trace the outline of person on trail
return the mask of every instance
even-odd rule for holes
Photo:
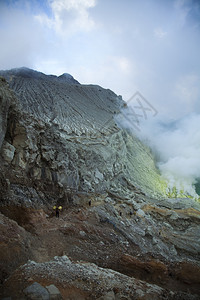
[[[62,206],[58,206],[54,205],[53,209],[54,209],[56,213],[56,217],[59,218],[59,214],[62,209]]]
[[[88,202],[89,206],[91,206],[91,200]]]

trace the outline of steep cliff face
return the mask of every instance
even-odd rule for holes
[[[0,149],[2,146],[2,144],[4,140],[6,131],[7,129],[7,122],[9,110],[13,109],[10,107],[15,104],[15,96],[13,92],[9,89],[5,79],[4,77],[0,77],[0,109],[1,107],[0,114]]]
[[[10,86],[15,92],[20,107],[11,112],[8,118],[6,136],[2,151],[6,168],[8,168],[10,176],[15,173],[15,182],[28,185],[44,186],[52,185],[56,190],[60,190],[59,196],[63,197],[67,190],[98,192],[104,192],[108,190],[115,193],[130,194],[134,197],[135,191],[140,191],[146,194],[162,197],[165,193],[165,184],[161,181],[158,171],[155,166],[153,158],[148,148],[143,145],[137,138],[131,136],[124,131],[118,128],[113,119],[114,114],[119,113],[121,108],[124,104],[121,98],[110,91],[97,86],[82,86],[69,76],[63,75],[59,77],[46,75],[24,68],[0,73],[8,80]]]
[[[118,127],[113,118],[124,105],[123,100],[111,91],[98,86],[80,85],[69,73],[59,76],[47,75],[25,68],[6,71],[0,71],[0,75],[4,76],[8,83],[2,77],[0,84],[0,226],[1,233],[0,252],[0,280],[3,284],[2,296],[11,296],[15,299],[28,299],[23,292],[31,284],[36,281],[45,287],[55,283],[64,299],[167,299],[199,299],[200,269],[199,261],[200,247],[198,236],[200,228],[200,205],[191,199],[164,199],[166,186],[161,179],[149,149],[136,138]],[[60,218],[56,219],[52,207],[55,203],[63,206]]]

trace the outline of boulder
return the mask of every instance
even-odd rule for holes
[[[2,155],[5,160],[7,163],[11,163],[14,157],[15,151],[15,147],[7,142],[5,140],[2,147]]]
[[[62,297],[59,290],[55,285],[51,284],[52,285],[46,286],[47,291],[48,290],[50,298],[50,300],[61,300],[62,298]]]
[[[38,283],[36,282],[33,283],[33,284],[29,286],[23,291],[26,296],[28,300],[50,300],[50,296],[46,288],[45,288]]]

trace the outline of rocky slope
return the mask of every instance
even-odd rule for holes
[[[8,126],[3,147],[4,159],[9,161],[14,170],[19,173],[17,177],[29,177],[32,181],[49,184],[63,188],[64,192],[67,188],[83,191],[91,191],[100,192],[108,190],[122,194],[130,192],[132,194],[138,189],[145,193],[159,195],[164,193],[165,187],[154,164],[153,158],[148,148],[142,145],[140,141],[117,127],[113,119],[113,115],[119,112],[124,103],[119,96],[110,91],[97,86],[84,86],[77,84],[75,80],[70,83],[62,77],[49,76],[23,68],[6,72],[0,72],[9,82],[10,87],[15,91],[20,108],[14,112],[8,118]],[[13,157],[5,157],[8,152],[13,153]]]
[[[14,299],[33,299],[23,291],[35,281],[44,286],[55,285],[64,299],[199,299],[200,271],[199,257],[200,251],[199,229],[200,219],[200,204],[190,199],[165,199],[165,184],[161,179],[156,167],[150,150],[137,139],[115,125],[113,116],[119,113],[124,104],[123,100],[112,92],[98,86],[80,85],[69,73],[59,76],[47,75],[25,68],[0,72],[3,77],[0,81],[0,145],[1,149],[0,164],[0,216],[1,240],[0,245],[2,296]],[[64,206],[60,218],[56,220],[52,207],[55,203]]]

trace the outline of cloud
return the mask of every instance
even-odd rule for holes
[[[157,118],[149,118],[146,122],[140,123],[140,131],[135,131],[139,138],[151,147],[156,159],[158,167],[160,170],[163,177],[167,180],[169,189],[172,190],[175,186],[178,192],[183,191],[196,198],[195,184],[200,180],[200,132],[199,128],[200,120],[200,114],[193,113],[177,121],[169,123],[159,121]]]
[[[89,9],[96,6],[96,0],[50,0],[50,6],[52,10],[52,15],[48,17],[45,13],[37,15],[36,18],[41,24],[47,26],[52,29],[56,31],[56,33],[65,36],[69,36],[79,31],[89,31],[94,28],[95,24],[94,20],[90,17],[89,13]]]
[[[159,169],[162,176],[166,181],[168,185],[168,190],[170,197],[187,195],[198,198],[196,189],[200,182],[200,132],[199,128],[200,120],[200,114],[196,113],[189,114],[178,120],[171,121],[168,119],[163,120],[152,105],[140,93],[136,93],[128,103],[128,107],[122,108],[120,115],[116,116],[116,121],[119,126],[126,129],[132,134],[137,136],[142,142],[150,147],[154,156],[156,164]],[[193,84],[198,78],[191,76],[183,79],[183,83],[185,81]],[[184,92],[185,97],[189,100],[192,96]]]

